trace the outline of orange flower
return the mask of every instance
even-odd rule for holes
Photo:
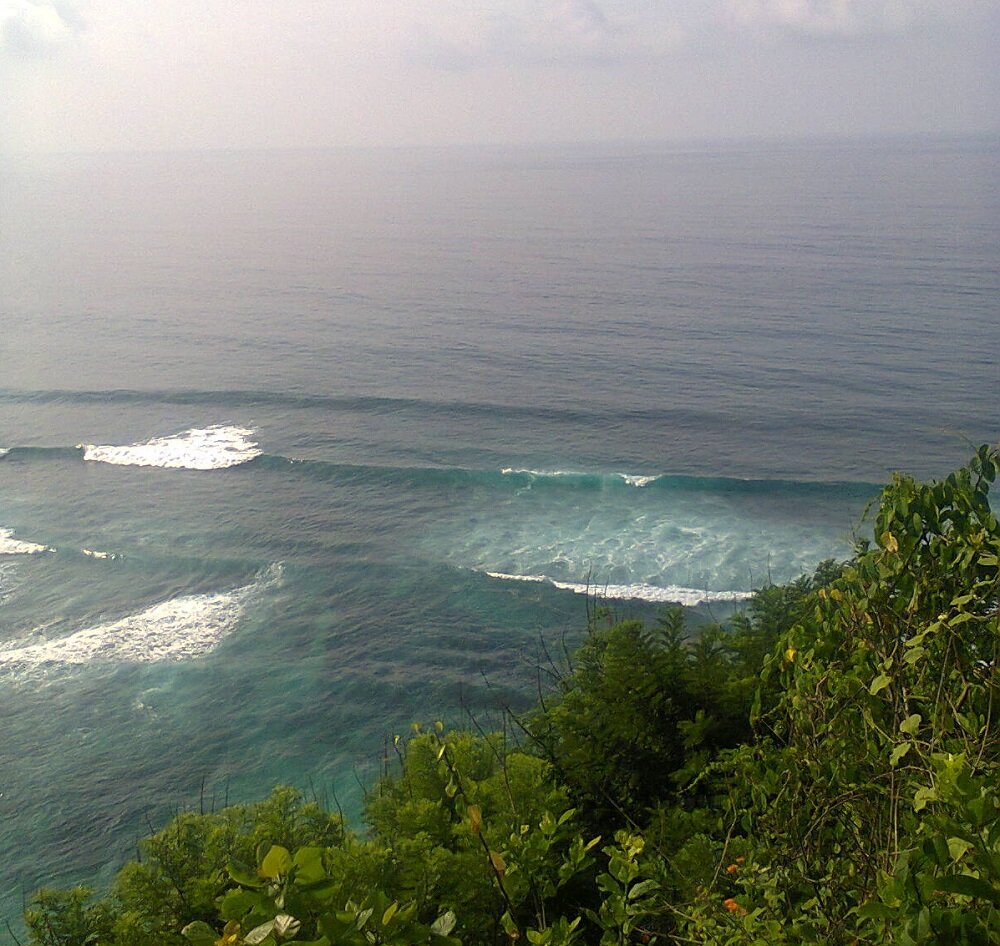
[[[736,873],[739,869],[739,865],[736,863],[732,863],[726,867],[726,873],[731,875]]]
[[[723,904],[728,911],[733,913],[737,913],[740,915],[746,915],[747,911],[733,898],[729,898],[724,900]]]

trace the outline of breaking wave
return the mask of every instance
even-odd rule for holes
[[[811,479],[795,480],[670,473],[549,470],[509,466],[491,469],[440,466],[355,464],[326,459],[264,454],[254,438],[256,431],[249,427],[214,425],[129,445],[15,446],[8,448],[5,462],[29,463],[74,460],[84,460],[120,465],[199,470],[221,469],[249,463],[262,470],[333,482],[365,482],[389,486],[442,486],[488,488],[507,492],[528,489],[546,489],[587,492],[635,489],[681,493],[693,492],[774,496],[834,496],[865,501],[876,496],[882,485],[860,481]]]
[[[508,467],[501,470],[501,475],[534,481],[554,480],[576,485],[587,485],[599,481],[606,485],[613,485],[617,480],[619,484],[640,488],[644,487],[660,479],[660,475],[620,473],[598,474],[575,471],[554,470],[550,471]]]
[[[710,602],[735,602],[749,599],[753,593],[738,591],[713,591],[675,586],[656,586],[644,583],[603,585],[560,581],[541,575],[519,575],[496,572],[484,572],[491,578],[502,580],[549,584],[555,588],[607,599],[636,599],[657,603],[672,603],[690,607]]]
[[[138,613],[83,629],[63,638],[35,643],[28,643],[0,651],[0,668],[26,668],[53,665],[77,665],[97,661],[140,663],[189,660],[206,656],[232,632],[254,597],[281,582],[282,566],[277,564],[265,570],[251,583],[226,592],[180,596],[152,606]]]
[[[121,446],[82,444],[84,460],[120,465],[156,467],[170,469],[209,470],[224,469],[245,463],[261,454],[257,444],[253,439],[254,431],[247,427],[215,425],[203,428],[192,428],[171,436],[155,438],[144,442]]]
[[[6,528],[0,528],[0,555],[18,555],[35,554],[52,551],[48,546],[19,540],[13,538],[14,530]]]

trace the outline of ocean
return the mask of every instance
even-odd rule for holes
[[[291,783],[357,817],[390,736],[417,720],[497,719],[498,707],[531,703],[541,655],[581,641],[590,593],[619,615],[651,618],[673,601],[708,619],[723,617],[757,587],[808,572],[822,559],[849,555],[864,509],[893,470],[943,476],[1000,433],[1000,143],[995,137],[779,143],[90,155],[0,158],[0,721],[0,915],[16,920],[24,897],[40,884],[107,883],[139,838],[179,809],[261,798],[275,782]]]

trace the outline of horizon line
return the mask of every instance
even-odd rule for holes
[[[790,134],[699,135],[673,137],[602,139],[557,139],[533,141],[461,141],[430,143],[341,143],[286,145],[227,145],[150,148],[130,148],[118,147],[83,149],[37,150],[0,150],[0,158],[26,158],[224,154],[332,152],[393,152],[496,151],[500,150],[519,151],[578,148],[626,148],[705,149],[715,147],[762,146],[794,146],[860,143],[885,143],[913,141],[948,141],[978,139],[1000,139],[1000,128],[952,131],[930,130],[879,132],[825,132]]]

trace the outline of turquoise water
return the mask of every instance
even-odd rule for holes
[[[720,615],[769,578],[781,582],[849,550],[863,508],[892,468],[936,476],[964,461],[973,444],[1000,438],[997,305],[1000,276],[1000,147],[992,139],[670,149],[240,153],[45,158],[0,166],[0,719],[0,897],[8,917],[39,882],[105,882],[142,833],[180,806],[259,797],[274,781],[290,781],[358,812],[362,788],[377,770],[385,737],[417,719],[461,717],[532,699],[539,644],[580,638],[588,589],[625,614],[651,615],[671,600]]]

